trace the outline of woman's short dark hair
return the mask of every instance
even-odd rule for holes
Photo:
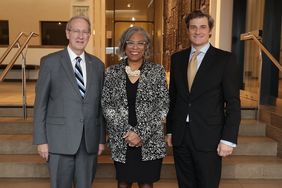
[[[189,30],[189,25],[191,20],[197,18],[201,18],[206,17],[208,20],[208,24],[211,31],[214,25],[214,20],[209,14],[202,12],[204,11],[198,10],[196,10],[187,15],[185,19],[186,26]]]
[[[128,41],[133,34],[138,33],[142,34],[146,43],[145,53],[144,54],[144,58],[147,59],[150,57],[151,53],[151,40],[149,35],[142,27],[132,26],[134,27],[130,27],[124,31],[119,41],[119,48],[118,52],[121,58],[125,58],[126,57],[125,50],[127,43],[126,45],[126,41]]]

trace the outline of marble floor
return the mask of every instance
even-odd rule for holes
[[[282,180],[247,180],[243,179],[245,180],[222,180],[220,184],[220,188],[282,188]],[[31,187],[38,188],[49,188],[49,180],[47,179],[0,179],[0,187],[7,188],[33,188]],[[94,181],[93,188],[115,188],[116,184],[115,180],[109,179],[99,179]],[[176,180],[162,180],[154,184],[154,188],[177,188],[177,184]],[[138,187],[135,183],[132,188],[138,188]]]

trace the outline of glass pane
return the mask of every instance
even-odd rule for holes
[[[154,23],[154,0],[106,0],[106,34],[105,38],[106,42],[106,66],[110,66],[110,65],[118,63],[118,58],[117,53],[118,42],[123,31],[129,27],[133,25],[143,27],[151,36],[153,43]]]
[[[132,21],[136,20],[137,21],[153,21],[154,19],[154,1],[152,0],[115,0],[115,20],[126,21],[132,20]]]
[[[244,63],[245,61],[244,68],[244,87],[245,91],[249,92],[251,95],[252,96],[257,99],[257,98],[259,94],[259,81],[260,71],[261,57],[259,49],[257,45],[251,40],[247,41],[245,41],[245,52]]]
[[[121,36],[124,31],[131,26],[136,26],[144,28],[149,34],[152,40],[153,38],[152,39],[153,29],[153,25],[152,23],[144,22],[140,22],[132,24],[133,23],[127,22],[116,22],[115,27],[115,46],[118,46],[118,43]]]
[[[114,46],[110,47],[107,47],[107,66],[118,63],[119,61],[119,57],[117,54],[118,47],[119,43],[119,40],[122,34],[128,27],[132,26],[132,23],[128,22],[116,22],[115,24],[115,28],[114,41],[113,40]],[[152,45],[153,43],[153,25],[152,23],[144,22],[137,22],[139,23],[135,23],[134,26],[138,26],[143,28],[149,33],[152,40]]]
[[[67,22],[53,21],[41,21],[41,44],[44,45],[62,45],[64,46],[68,44],[68,41],[66,37],[65,30]]]
[[[0,20],[0,45],[9,45],[9,29],[8,25],[9,25],[7,20]]]
[[[256,100],[257,102],[259,99],[259,83],[260,71],[261,57],[260,52],[258,47],[253,40],[245,40],[244,43],[244,78],[243,83],[244,81],[244,95],[248,97],[247,98]],[[263,25],[264,5],[264,0],[247,0],[246,25],[246,32],[261,30],[262,30]]]

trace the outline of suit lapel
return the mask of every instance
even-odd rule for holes
[[[85,53],[85,59],[86,63],[85,61],[86,67],[86,75],[87,79],[86,84],[86,90],[85,97],[83,98],[87,98],[87,95],[92,86],[94,87],[97,86],[98,82],[97,84],[97,79],[96,74],[97,76],[96,70],[97,72],[97,67],[95,66],[97,66],[93,61],[92,63],[91,59],[87,53]]]
[[[69,55],[67,51],[67,49],[65,49],[62,54],[61,61],[61,62],[63,66],[67,76],[76,93],[81,97],[81,95],[78,88],[77,82],[74,75],[74,72],[71,62]]]
[[[188,48],[188,49],[184,51],[182,56],[180,60],[178,60],[180,61],[175,63],[181,63],[180,69],[177,72],[178,75],[178,72],[181,73],[181,77],[180,80],[183,80],[183,90],[187,96],[186,98],[188,99],[189,91],[187,76],[187,72],[189,60],[190,52],[191,52],[191,48]]]
[[[187,73],[188,69],[189,59],[191,51],[191,49],[190,47],[186,53],[185,52],[185,57],[184,62],[185,64],[184,71],[182,72],[186,73],[182,76],[184,76],[185,84],[185,88],[186,94],[189,94],[190,93],[189,89],[188,80],[188,74],[187,76],[188,71]]]

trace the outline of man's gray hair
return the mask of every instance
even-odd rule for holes
[[[73,20],[80,19],[84,20],[88,23],[89,29],[89,34],[91,31],[91,24],[89,18],[88,18],[84,16],[74,16],[71,18],[70,19],[67,23],[66,28],[66,30],[69,30],[67,31],[71,30],[71,25]]]

